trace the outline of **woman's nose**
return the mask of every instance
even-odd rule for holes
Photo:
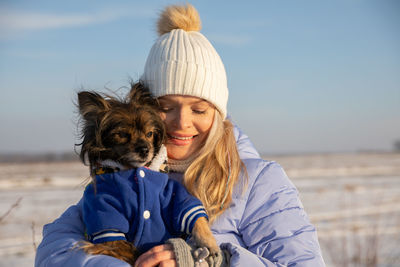
[[[185,110],[182,109],[181,111],[180,109],[176,117],[176,121],[175,122],[177,127],[181,129],[189,128],[191,124],[191,122],[190,113],[189,113]]]

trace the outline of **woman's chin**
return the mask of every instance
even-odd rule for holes
[[[185,160],[189,158],[193,153],[193,152],[188,149],[184,149],[181,147],[179,148],[173,147],[166,145],[169,159],[178,160]]]

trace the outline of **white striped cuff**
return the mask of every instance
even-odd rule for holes
[[[95,235],[92,236],[92,240],[90,240],[94,243],[101,243],[109,241],[124,240],[126,240],[125,234],[120,232],[111,231],[109,232],[103,232],[99,234]]]
[[[184,232],[188,234],[191,234],[191,228],[190,226],[200,217],[204,217],[208,218],[204,207],[202,206],[196,206],[187,211],[183,217],[182,221],[181,222],[181,232]]]

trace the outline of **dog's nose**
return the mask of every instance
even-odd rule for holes
[[[144,145],[139,145],[135,147],[135,152],[139,154],[141,157],[145,157],[147,156],[149,152],[149,147],[148,149],[147,145],[142,144]]]

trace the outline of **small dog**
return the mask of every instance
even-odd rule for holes
[[[131,180],[130,186],[136,190],[129,191],[130,196],[137,196],[136,200],[140,199],[137,184],[148,180],[135,178],[136,171],[131,169],[140,170],[140,174],[145,174],[141,167],[146,166],[154,170],[163,169],[166,152],[165,147],[162,145],[166,136],[164,124],[159,115],[158,103],[141,83],[132,84],[130,92],[126,98],[122,100],[110,96],[106,97],[94,92],[83,91],[78,93],[78,106],[83,122],[80,158],[85,163],[89,162],[91,175],[93,179],[92,183],[86,188],[84,198],[84,221],[97,220],[94,224],[99,225],[102,219],[113,221],[120,217],[118,213],[113,220],[113,213],[104,217],[96,217],[98,208],[102,214],[109,208],[115,215],[115,210],[119,207],[127,204],[122,202],[129,202],[119,196],[120,192],[113,184],[119,175],[130,175],[121,180],[121,184]],[[113,232],[102,231],[95,233],[88,233],[90,237],[97,235],[96,239],[101,241],[84,242],[80,247],[89,254],[102,254],[112,256],[127,262],[132,265],[140,254],[141,250],[163,242],[165,238],[182,236],[182,232],[189,233],[180,226],[180,233],[173,231],[172,236],[163,232],[168,231],[158,228],[149,231],[155,233],[160,231],[164,234],[152,243],[144,244],[138,248],[132,244],[143,237],[137,238],[136,229],[125,230],[105,229]],[[219,248],[210,230],[206,216],[201,216],[204,207],[201,206],[200,210],[196,207],[200,217],[193,217],[192,234],[196,245],[207,247],[213,255],[219,252]],[[172,185],[181,193],[183,186],[172,180],[168,180],[165,174],[161,174],[156,183],[165,183],[166,188],[171,191],[171,200],[175,210],[179,199],[176,192],[170,190],[171,186],[167,184],[173,182],[179,185]],[[133,221],[140,216],[135,208],[127,207],[128,212],[133,209],[133,215],[126,215],[126,223],[130,228],[134,227],[141,228]],[[103,208],[100,204],[112,201],[116,202],[110,207]],[[106,191],[106,200],[101,202],[102,191]],[[107,192],[115,192],[114,196],[110,197]],[[159,192],[164,197],[170,193]],[[174,226],[166,225],[165,229],[170,229]],[[177,217],[173,215],[172,225]],[[166,203],[156,204],[163,207]],[[154,197],[160,202],[160,196]],[[163,222],[166,215],[162,214]],[[188,202],[186,196],[183,202]],[[88,212],[85,218],[85,208]],[[86,205],[85,198],[89,199]],[[87,230],[91,227],[86,224]],[[102,240],[105,236],[110,238]],[[151,239],[153,234],[149,234]],[[187,213],[184,218],[188,217]]]

